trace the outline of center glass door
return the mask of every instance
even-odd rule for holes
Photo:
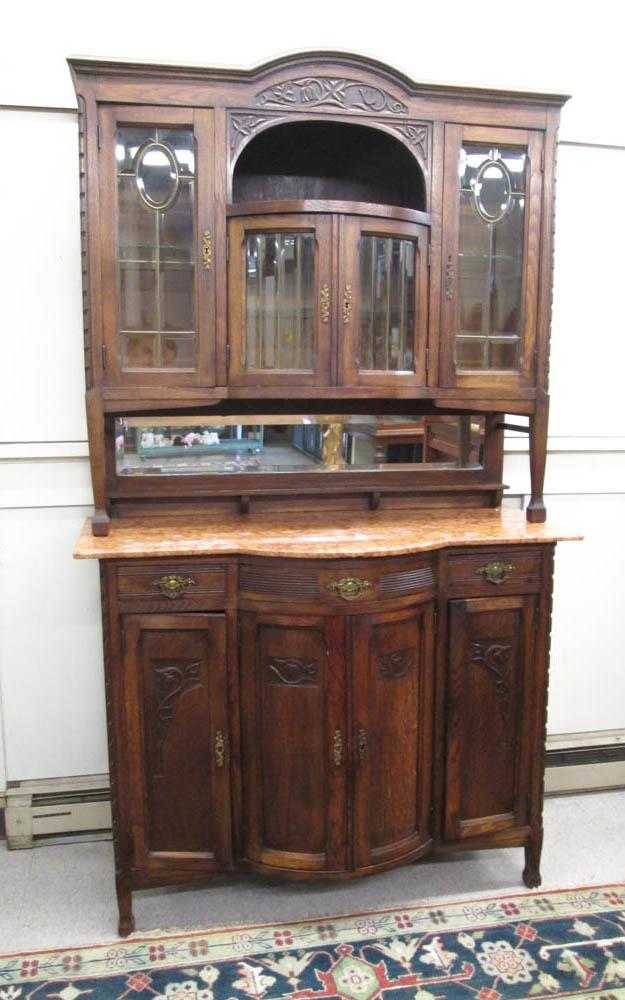
[[[341,219],[341,275],[338,323],[339,331],[339,365],[342,385],[424,385],[426,381],[427,311],[427,261],[428,227],[408,222],[374,218],[349,216]]]
[[[231,219],[229,223],[230,256],[229,269],[229,318],[230,349],[229,382],[235,385],[327,385],[330,381],[330,345],[333,328],[331,270],[332,217],[321,215],[267,215]]]

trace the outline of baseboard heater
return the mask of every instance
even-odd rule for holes
[[[5,821],[8,849],[23,849],[45,844],[80,839],[111,839],[111,821],[110,792],[108,775],[102,774],[76,777],[16,782],[9,783],[6,794]]]
[[[10,849],[30,848],[41,844],[60,843],[76,840],[110,839],[111,821],[109,775],[101,774],[77,777],[8,783],[5,812],[7,844]],[[547,745],[545,791],[549,795],[625,787],[625,730],[607,732],[571,734],[549,737]]]

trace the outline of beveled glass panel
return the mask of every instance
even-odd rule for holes
[[[158,364],[158,358],[159,340],[158,335],[151,333],[142,333],[138,334],[124,333],[122,337],[122,360],[124,367],[140,369],[153,367]]]
[[[414,363],[413,344],[415,315],[415,244],[412,240],[363,234],[360,241],[360,281],[359,296],[360,336],[359,369],[363,371],[412,371]]]
[[[157,142],[149,142],[139,150],[136,160],[135,171],[136,184],[141,197],[149,207],[156,209],[164,209],[173,202],[178,190],[179,178],[179,172],[174,154],[167,145]]]
[[[162,357],[162,366],[166,368],[191,369],[194,367],[195,359],[195,349],[194,334],[180,334],[164,335],[161,337]]]
[[[313,350],[315,329],[315,238],[313,233],[293,233],[257,232],[246,237],[246,323],[244,365],[246,369],[283,370],[314,370]]]
[[[118,129],[116,147],[118,179],[118,233],[119,315],[122,367],[126,369],[141,368],[193,369],[196,365],[195,296],[195,165],[193,132],[192,128],[123,126]],[[130,331],[154,331],[154,335],[143,340],[126,336]],[[169,331],[185,332],[185,340],[171,342],[166,336]]]
[[[162,331],[188,331],[192,333],[194,322],[193,282],[194,274],[192,266],[163,264],[160,270],[161,324]]]
[[[157,272],[154,265],[123,262],[120,265],[120,320],[122,329],[126,331],[137,330],[156,330],[158,325],[156,301]]]
[[[319,473],[437,469],[480,469],[483,463],[484,417],[479,416],[437,416],[326,414],[320,415],[298,414],[276,415],[256,415],[252,417],[216,415],[118,418],[116,422],[115,442],[117,474],[122,476],[227,474],[240,473]]]
[[[458,312],[459,326],[456,337],[456,367],[470,370],[483,369],[513,370],[519,367],[523,314],[523,274],[527,153],[524,148],[507,148],[469,142],[461,150],[459,167],[460,183],[458,269]],[[481,341],[467,339],[467,334],[481,336]],[[502,333],[512,339],[507,344],[501,341]]]

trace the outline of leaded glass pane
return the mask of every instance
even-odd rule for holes
[[[118,258],[119,314],[122,367],[127,370],[150,368],[193,370],[197,364],[197,339],[195,325],[195,264],[194,260],[195,166],[193,130],[189,128],[172,128],[123,126],[118,129],[116,148],[118,203]],[[172,339],[169,335],[172,330],[185,335]]]

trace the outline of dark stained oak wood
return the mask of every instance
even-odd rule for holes
[[[133,868],[158,870],[169,865],[209,873],[229,863],[232,852],[230,835],[226,639],[225,615],[171,614],[125,615],[122,622],[125,650],[133,844]]]
[[[244,855],[259,866],[313,871],[347,868],[346,803],[348,766],[346,688],[342,666],[345,654],[345,625],[339,618],[242,614],[241,622],[242,638],[243,798],[245,833]]]
[[[535,635],[536,600],[528,596],[502,597],[452,600],[449,610],[449,677],[447,719],[445,834],[447,841],[474,837],[524,825],[527,818],[527,781],[530,745],[523,737],[523,721],[530,717],[532,686],[531,670]]]
[[[352,625],[352,756],[354,763],[354,863],[357,868],[372,868],[384,862],[407,860],[424,852],[430,842],[431,773],[433,670],[433,608],[429,603],[418,608],[375,615],[358,615]]]
[[[357,877],[432,853],[511,846],[525,848],[525,884],[540,884],[543,772],[554,537],[462,545],[461,520],[503,501],[503,414],[529,416],[531,491],[527,520],[545,521],[543,493],[548,425],[548,361],[552,282],[556,136],[563,95],[416,83],[384,63],[351,54],[309,51],[248,70],[207,69],[82,59],[69,60],[79,108],[79,155],[86,404],[94,502],[93,535],[114,534],[119,519],[142,517],[186,528],[197,515],[224,531],[225,518],[324,518],[330,532],[340,515],[372,518],[409,511],[456,509],[458,522],[437,552],[358,558],[347,546],[318,558],[242,555],[243,549],[117,556],[101,564],[103,628],[119,933],[133,931],[132,890],[193,883],[234,868],[296,879]],[[197,333],[197,363],[192,370],[124,370],[120,356],[115,142],[118,124],[187,126],[193,130],[196,156],[193,323]],[[123,476],[115,471],[115,417],[187,415],[191,426],[204,414],[253,420],[254,414],[343,414],[423,417],[423,449],[440,460],[462,459],[473,467],[291,473]],[[458,155],[463,141],[521,146],[527,153],[520,363],[517,371],[456,371],[453,339],[458,328]],[[248,366],[245,233],[310,232],[315,238],[312,363],[295,369]],[[415,240],[417,307],[411,322],[409,371],[369,370],[360,362],[360,319],[365,309],[358,254],[368,234]],[[484,415],[485,433],[480,456],[468,418],[458,441],[446,432],[450,416]],[[390,441],[416,441],[411,427],[374,441],[379,458]],[[380,302],[387,293],[380,268],[372,275]],[[389,338],[398,338],[398,319],[392,314]]]

